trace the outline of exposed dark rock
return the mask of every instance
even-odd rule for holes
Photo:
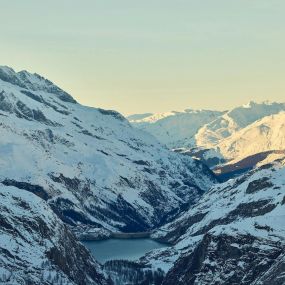
[[[269,285],[281,285],[285,284],[285,254],[282,254],[276,258],[270,269],[259,277],[257,282],[256,283],[256,284]]]
[[[237,208],[232,211],[224,218],[218,219],[211,222],[206,226],[198,231],[193,235],[197,235],[204,234],[207,232],[211,229],[218,225],[224,225],[229,224],[238,218],[245,218],[252,217],[261,216],[272,211],[276,206],[275,204],[271,204],[271,200],[259,200],[261,201],[257,201],[246,203],[242,203],[237,206]]]
[[[187,229],[188,229],[196,223],[200,222],[208,213],[206,212],[204,213],[199,213],[196,215],[190,217],[186,220],[185,220],[183,224],[177,225],[177,229],[175,232],[171,232],[171,231],[165,234],[160,240],[169,242],[174,243],[183,235],[186,233]],[[175,223],[175,222],[176,221],[172,222]]]
[[[149,166],[149,163],[145,161],[141,160],[139,160],[135,161],[137,160],[133,161],[135,164]]]
[[[115,118],[125,122],[127,122],[126,118],[121,115],[121,114],[116,111],[112,110],[107,110],[98,108],[97,110],[102,114],[105,115],[107,115],[115,117]]]
[[[37,185],[35,185],[25,182],[20,182],[15,180],[9,179],[5,179],[5,180],[1,182],[4,185],[9,186],[13,186],[20,189],[25,190],[32,193],[36,195],[42,199],[46,201],[49,199],[49,195],[45,189],[41,186]]]
[[[198,244],[190,255],[183,256],[176,262],[174,266],[166,276],[162,285],[171,285],[175,284],[184,285],[192,285],[197,284],[202,285],[210,284],[217,285],[221,284],[228,285],[236,284],[237,285],[245,284],[249,285],[254,283],[260,276],[268,271],[273,265],[276,259],[284,252],[284,248],[279,244],[270,242],[270,249],[263,248],[263,244],[269,246],[268,241],[260,240],[251,236],[246,236],[240,235],[235,237],[224,235],[215,236],[206,234],[200,243]]]
[[[127,225],[121,229],[126,232],[144,232],[150,229],[149,225],[148,224],[140,214],[131,204],[124,200],[122,196],[120,195],[119,194],[116,203],[109,205],[111,211],[116,212]]]
[[[264,177],[258,180],[253,181],[249,183],[247,188],[246,191],[247,194],[251,194],[266,188],[272,187],[273,185],[272,181],[271,183],[269,179],[270,178]]]
[[[41,97],[43,96],[39,96],[29,91],[25,90],[21,90],[21,92],[32,99],[49,107],[50,107],[57,112],[64,115],[68,115],[71,113],[67,111],[59,109],[58,107],[48,102]],[[66,108],[65,105],[64,108]]]

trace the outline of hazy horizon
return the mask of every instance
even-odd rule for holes
[[[76,100],[85,105],[117,110],[125,115],[140,113],[155,113],[175,110],[194,109],[226,110],[253,100],[259,102],[268,100],[283,102],[285,87],[283,76],[285,71],[284,38],[285,30],[284,1],[274,0],[270,1],[260,0],[235,2],[224,0],[198,2],[193,0],[185,1],[151,1],[137,2],[126,0],[120,2],[113,0],[102,1],[86,0],[82,3],[64,0],[60,1],[51,0],[47,3],[41,3],[35,0],[20,1],[13,0],[1,3],[2,14],[0,19],[1,43],[0,64],[9,66],[18,71],[23,69],[41,74],[71,94]]]

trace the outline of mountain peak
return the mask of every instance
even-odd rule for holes
[[[36,73],[33,74],[25,70],[19,71],[21,72],[17,72],[10,67],[6,66],[0,66],[0,80],[4,81],[28,90],[35,91],[43,91],[49,93],[55,94],[59,99],[65,102],[73,103],[77,103],[75,99],[71,95],[64,91],[53,83],[47,79]]]
[[[244,108],[251,108],[256,105],[259,104],[252,100],[242,106]]]

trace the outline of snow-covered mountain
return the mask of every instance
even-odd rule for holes
[[[195,137],[197,146],[208,148],[213,148],[220,142],[224,139],[231,136],[236,132],[246,127],[252,123],[266,116],[276,114],[281,111],[285,111],[285,103],[274,103],[267,102],[259,103],[251,102],[247,104],[233,109],[220,116],[216,119],[202,127],[197,133]]]
[[[224,139],[216,146],[222,156],[227,162],[214,168],[215,173],[219,176],[220,179],[225,180],[241,174],[254,168],[254,167],[263,165],[271,162],[277,159],[281,159],[285,157],[285,112],[280,111],[280,113],[268,116],[256,121],[248,126],[236,132],[229,137]]]
[[[25,71],[18,73],[7,67],[0,67],[0,182],[7,186],[13,186],[33,193],[45,200],[62,220],[74,227],[87,226],[87,228],[102,228],[112,231],[146,231],[166,222],[187,205],[194,203],[215,181],[211,172],[201,164],[188,157],[173,153],[163,146],[152,136],[131,126],[128,121],[117,112],[87,107],[78,104],[71,96],[49,81],[36,74],[31,74]]]
[[[206,110],[195,110],[187,109],[182,112],[177,112],[175,111],[163,113],[152,114],[148,116],[133,115],[128,117],[129,121],[136,127],[140,129],[144,130],[150,133],[156,137],[159,141],[166,145],[170,148],[176,148],[194,146],[196,145],[195,140],[195,136],[198,130],[206,124],[211,122],[219,116],[223,114],[223,112],[214,111]]]
[[[247,161],[249,162],[251,157],[255,156],[254,161],[259,162],[257,157],[265,159],[264,154],[270,151],[274,151],[275,156],[270,155],[265,162],[273,161],[279,151],[285,149],[284,136],[284,115],[276,115],[285,111],[285,103],[266,102],[256,103],[252,101],[245,105],[240,106],[226,112],[200,111],[187,110],[184,112],[173,112],[158,114],[147,116],[146,114],[141,117],[129,117],[129,121],[136,127],[143,129],[157,137],[160,141],[176,151],[198,159],[209,167],[213,168],[226,162],[233,165],[239,161],[243,161],[248,157]],[[207,117],[207,112],[212,115]],[[207,120],[213,120],[208,123]]]
[[[239,160],[253,154],[259,153],[272,150],[285,150],[285,112],[281,112],[274,115],[267,116],[263,118],[236,132],[232,135],[226,139],[222,140],[218,145],[220,151],[226,159],[233,159],[231,163],[237,160]]]
[[[147,277],[149,281],[142,284],[185,285],[235,284],[272,285],[284,284],[285,280],[285,201],[284,104],[272,103],[251,103],[228,112],[200,111],[189,110],[157,115],[146,114],[131,118],[135,128],[117,112],[82,106],[67,93],[39,75],[23,71],[18,73],[7,67],[0,67],[0,283],[9,284],[83,284],[107,284],[106,271],[119,280],[122,272],[126,273],[122,284],[132,284],[134,278]],[[136,262],[111,261],[104,266],[105,273],[88,252],[76,239],[70,229],[85,235],[107,235],[113,231],[140,232],[155,230],[152,238],[170,243],[171,247],[155,250]],[[253,152],[266,155],[256,165],[261,165],[241,177],[216,185],[216,180],[211,171],[198,160],[193,160],[191,156],[206,162],[237,157],[247,159]],[[154,135],[162,138],[163,145],[146,129],[153,125]],[[170,151],[169,148],[186,145],[194,148]],[[208,143],[199,146],[197,138]]]
[[[180,254],[174,265],[167,274],[163,284],[198,284],[202,285],[211,284],[284,284],[285,280],[284,270],[285,262],[285,172],[284,160],[281,164],[257,170],[239,179],[232,180],[220,186],[215,187],[204,196],[195,207],[185,214],[174,223],[163,228],[161,232],[163,237],[175,242],[175,248]],[[168,231],[165,236],[164,231]]]
[[[138,261],[138,266],[133,268],[134,274],[143,268],[150,268],[160,273],[162,269],[165,273],[160,284],[167,285],[177,284],[186,285],[234,284],[271,285],[285,284],[285,166],[285,159],[255,170],[237,179],[233,179],[223,184],[215,186],[202,197],[197,204],[173,222],[166,225],[153,234],[154,238],[172,243],[172,247],[154,250]],[[116,271],[120,264],[114,265],[108,269]],[[122,262],[121,267],[125,266]]]
[[[45,201],[33,194],[10,186],[5,186],[0,183],[0,284],[11,285],[21,285],[25,284],[34,285],[105,285],[109,284],[106,279],[101,268],[81,243],[77,241],[75,237],[63,222],[58,218]]]

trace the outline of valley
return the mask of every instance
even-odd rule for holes
[[[285,226],[284,222],[285,208],[285,104],[272,102],[251,103],[226,111],[198,110],[187,109],[183,111],[158,114],[147,113],[129,116],[128,120],[116,111],[84,106],[77,102],[72,96],[50,81],[37,74],[24,71],[17,72],[4,65],[0,71],[0,284],[13,285],[189,285],[232,284],[277,285],[285,283]]]
[[[0,33],[1,37],[0,68],[0,285],[285,285],[285,32],[285,0],[231,1],[227,0],[181,1],[166,0],[126,1],[110,0],[62,1],[61,0],[1,1]]]

